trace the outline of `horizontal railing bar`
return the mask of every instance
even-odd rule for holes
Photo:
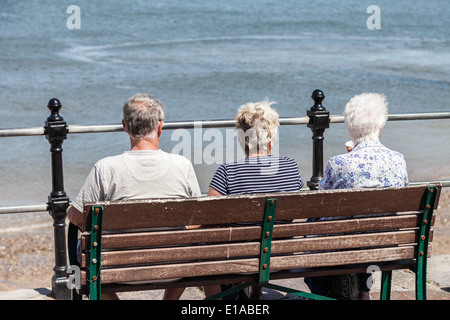
[[[432,184],[430,185],[437,184],[441,184],[443,188],[444,187],[450,187],[450,180],[431,180],[429,181],[413,181],[408,184],[411,185],[415,185]]]
[[[207,128],[232,128],[236,125],[234,120],[202,120],[200,121],[189,121],[165,122],[163,125],[163,129],[167,130],[184,129]],[[68,125],[68,133],[86,133],[109,132],[116,132],[123,131],[122,125]],[[309,120],[309,117],[304,117],[292,118],[288,118],[280,119],[280,125],[292,125],[307,124]]]
[[[207,128],[232,128],[236,125],[234,120],[200,120],[198,121],[187,121],[165,122],[163,125],[163,129],[167,130],[182,129]],[[122,125],[116,125],[113,124],[109,125],[68,125],[68,133],[81,133],[112,132],[116,132],[123,131]],[[307,124],[309,121],[309,117],[305,117],[289,118],[280,118],[280,125],[294,125]]]
[[[18,206],[4,207],[0,207],[0,214],[15,213],[37,212],[48,211],[48,205],[46,204],[40,204],[36,205]]]
[[[414,120],[427,120],[446,119],[450,119],[450,112],[442,112],[438,113],[422,113],[400,114],[392,114],[388,115],[388,121],[393,121]]]
[[[235,120],[203,120],[201,121],[166,122],[165,122],[162,128],[167,130],[182,129],[207,128],[216,128],[235,127]],[[431,113],[423,114],[425,113],[409,114],[394,114],[388,115],[388,121],[415,120],[450,119],[450,112],[444,112],[442,113]],[[114,132],[123,131],[122,125],[104,125],[102,126],[69,126],[69,133],[108,132]],[[309,121],[309,116],[304,116],[302,117],[279,118],[280,125],[307,125]],[[330,115],[330,123],[344,123],[344,117],[340,115]]]
[[[446,119],[450,119],[450,112],[443,112],[439,113],[421,113],[399,114],[389,114],[387,120],[390,121],[394,121],[417,120],[431,120]],[[330,123],[343,123],[345,118],[341,115],[330,115]]]
[[[123,131],[123,126],[121,125],[112,124],[108,125],[69,125],[68,128],[68,133],[88,133],[107,132],[118,132]]]
[[[48,211],[48,207],[47,204],[41,204],[37,205],[19,206],[4,207],[0,207],[0,214],[14,213],[37,212]],[[434,184],[441,184],[443,188],[444,187],[450,187],[450,180],[432,180],[428,181],[413,181],[409,183],[409,185],[413,185]],[[303,189],[306,190],[310,190],[308,189]]]
[[[207,128],[219,128],[234,127],[235,123],[234,120],[201,120],[197,121],[183,121],[165,122],[162,128],[167,130],[182,129]],[[91,133],[114,132],[120,132],[124,130],[121,124],[108,124],[104,125],[68,125],[68,134]],[[392,114],[388,115],[388,121],[419,120],[427,120],[450,119],[450,112],[441,112],[437,113],[422,113],[400,114]],[[34,128],[0,129],[0,137],[28,136],[45,135],[45,127],[32,127]],[[308,124],[309,120],[308,116],[299,117],[280,118],[280,125],[303,125]],[[342,115],[330,115],[330,123],[343,123],[344,119]]]
[[[35,127],[31,128],[27,128],[7,129],[0,129],[0,137],[5,137],[24,136],[31,136],[44,135],[45,133],[45,128],[43,127]]]

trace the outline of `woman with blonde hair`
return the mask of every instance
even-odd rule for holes
[[[245,154],[245,158],[222,164],[217,170],[210,184],[208,195],[215,196],[234,194],[243,194],[273,192],[299,191],[304,184],[300,176],[297,163],[291,158],[272,155],[272,151],[278,134],[279,122],[279,114],[270,107],[274,103],[267,100],[254,103],[250,102],[243,105],[239,108],[235,118],[238,141]]]
[[[215,196],[258,193],[299,191],[303,185],[297,163],[292,158],[273,155],[272,151],[278,135],[279,121],[279,114],[270,107],[274,103],[267,100],[259,102],[250,102],[243,105],[238,109],[235,119],[238,141],[245,154],[245,158],[225,163],[218,168],[210,183],[208,196]],[[208,296],[221,291],[217,286],[204,287]],[[261,293],[261,288],[257,286],[252,286],[252,298],[257,298]],[[238,296],[229,297],[225,299],[238,299]],[[241,292],[239,296],[245,299]]]

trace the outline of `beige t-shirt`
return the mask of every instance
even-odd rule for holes
[[[197,197],[201,195],[197,179],[191,162],[186,158],[180,155],[167,153],[161,150],[140,150],[138,151],[127,151],[119,155],[108,157],[100,160],[94,165],[78,195],[72,204],[76,209],[82,212],[84,203],[88,202],[133,199],[168,198],[174,198]]]

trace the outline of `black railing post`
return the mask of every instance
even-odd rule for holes
[[[326,128],[329,128],[329,112],[321,105],[325,97],[324,93],[321,90],[317,89],[313,91],[311,98],[314,100],[314,105],[307,111],[307,115],[309,118],[309,122],[307,126],[310,128],[313,134],[312,138],[313,142],[313,168],[311,180],[306,183],[311,190],[317,190],[319,182],[323,175],[323,143],[324,137],[323,135]]]
[[[67,268],[66,235],[66,211],[69,205],[69,200],[64,189],[63,171],[62,150],[62,143],[67,137],[67,125],[63,118],[59,114],[62,105],[58,99],[53,98],[49,101],[47,106],[51,113],[45,124],[45,131],[46,137],[50,144],[52,175],[52,190],[48,198],[48,209],[53,219],[55,260],[54,273],[52,280],[52,293],[55,299],[62,300],[71,299],[71,291],[67,283],[68,281],[66,272]]]

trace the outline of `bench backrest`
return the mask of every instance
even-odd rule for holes
[[[310,268],[413,259],[421,255],[427,256],[430,228],[434,221],[433,210],[437,206],[441,185],[433,186],[414,186],[403,188],[333,190],[327,191],[303,191],[292,193],[257,194],[251,195],[181,199],[136,200],[90,203],[85,204],[82,243],[82,285],[87,286],[101,279],[102,284],[231,274],[247,272],[259,273],[261,281],[268,280],[268,271],[302,268]],[[144,229],[153,228],[171,228],[190,225],[203,225],[198,229],[185,229],[158,231]],[[307,219],[324,217],[333,218],[332,220],[309,222]],[[245,224],[243,226],[223,227],[218,226],[233,223]],[[396,216],[372,216],[395,212]],[[292,223],[275,223],[293,219]],[[353,218],[334,220],[341,216]]]

